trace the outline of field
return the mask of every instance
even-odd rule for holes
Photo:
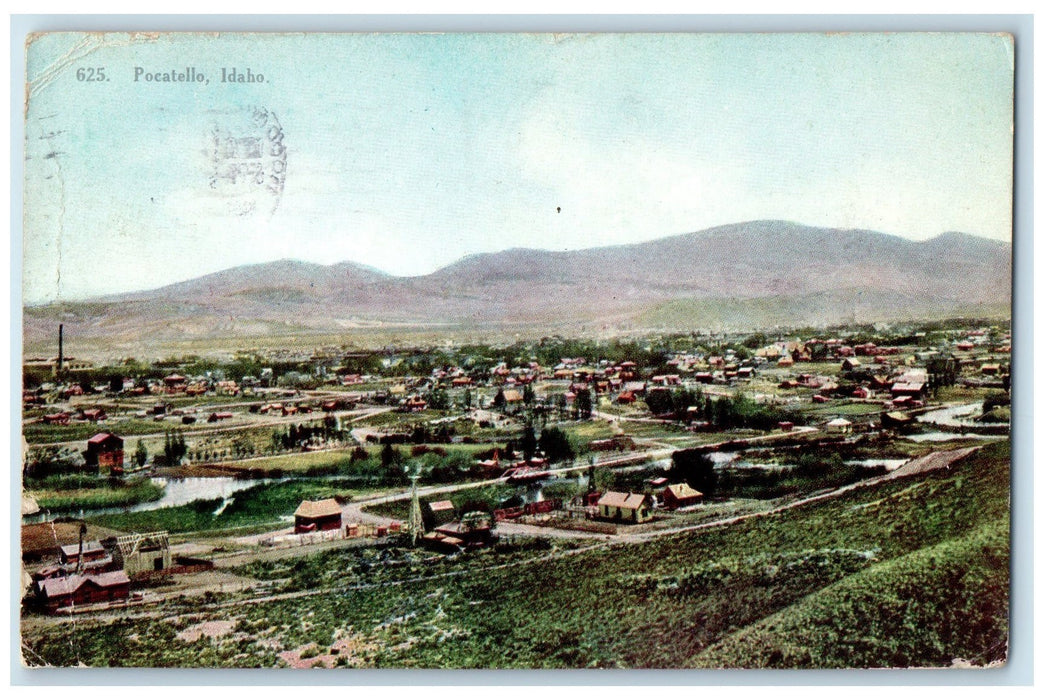
[[[101,515],[91,518],[91,522],[107,528],[130,532],[143,532],[166,530],[172,533],[203,532],[215,532],[261,525],[292,525],[292,514],[303,499],[316,499],[337,497],[347,500],[361,493],[344,481],[335,479],[312,479],[304,481],[284,481],[258,485],[236,493],[224,508],[217,512],[223,504],[223,499],[211,499],[195,501],[187,505],[135,512]]]
[[[981,665],[1005,659],[1007,638],[1009,445],[998,441],[949,469],[852,490],[834,499],[721,527],[658,537],[641,543],[560,545],[520,540],[480,553],[445,559],[388,547],[331,551],[300,558],[289,565],[257,565],[243,572],[301,597],[247,603],[231,594],[212,596],[203,605],[169,606],[164,616],[79,624],[73,629],[46,629],[25,639],[34,657],[58,665],[137,666],[270,666],[314,658],[314,665],[443,668],[891,667],[948,666],[965,660]],[[183,642],[176,634],[203,621],[229,623],[230,635]]]

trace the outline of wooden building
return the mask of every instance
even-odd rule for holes
[[[119,473],[123,471],[124,459],[124,440],[115,434],[108,432],[102,432],[95,435],[88,440],[85,458],[87,466],[102,469],[107,469],[111,472]]]
[[[698,503],[702,500],[703,494],[685,483],[669,484],[662,492],[661,496],[664,506],[670,509],[675,509]]]
[[[172,559],[169,543],[168,533],[164,531],[122,536],[116,538],[115,547],[118,562],[129,576],[133,577],[144,572],[161,571],[172,567]]]
[[[59,560],[61,564],[70,565],[93,562],[102,560],[109,556],[107,551],[99,541],[86,541],[82,543],[82,554],[80,543],[67,544],[60,547],[59,554]]]
[[[123,570],[103,573],[83,575],[75,574],[68,576],[43,579],[33,583],[37,600],[43,608],[51,612],[64,608],[110,602],[126,601],[130,595],[130,579]]]
[[[647,521],[651,518],[652,500],[650,496],[638,493],[607,491],[597,502],[599,517],[611,520],[638,523]]]
[[[342,522],[342,513],[340,505],[334,497],[316,501],[306,500],[302,502],[294,514],[295,520],[295,533],[305,533],[309,532],[340,529]]]

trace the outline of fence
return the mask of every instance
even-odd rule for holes
[[[344,540],[362,538],[379,538],[401,533],[405,530],[400,522],[394,521],[387,525],[381,525],[369,523],[350,523],[337,529],[296,534],[289,534],[265,539],[260,542],[261,546],[277,548],[286,548],[339,540]]]

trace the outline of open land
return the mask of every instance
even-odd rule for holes
[[[651,334],[607,339],[544,338],[500,344],[470,343],[286,346],[65,367],[27,363],[24,382],[23,565],[26,595],[21,623],[23,660],[30,666],[553,668],[768,668],[992,666],[1008,654],[1010,331],[1007,322],[966,320],[736,333]]]

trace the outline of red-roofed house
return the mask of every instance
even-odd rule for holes
[[[95,435],[87,441],[86,462],[88,466],[100,469],[107,468],[111,471],[119,472],[123,470],[124,458],[123,448],[124,444],[123,439],[113,433],[103,432]]]
[[[125,600],[129,598],[130,579],[123,570],[104,573],[84,575],[75,574],[70,576],[49,578],[37,581],[35,585],[37,599],[47,610],[52,611],[73,606]]]
[[[307,500],[302,502],[294,514],[295,520],[295,533],[301,533],[326,530],[335,530],[340,528],[342,523],[342,513],[340,504],[333,498],[315,501]]]
[[[670,509],[674,509],[694,504],[700,502],[703,496],[701,492],[695,490],[685,483],[670,484],[662,491],[662,499],[665,506]]]

